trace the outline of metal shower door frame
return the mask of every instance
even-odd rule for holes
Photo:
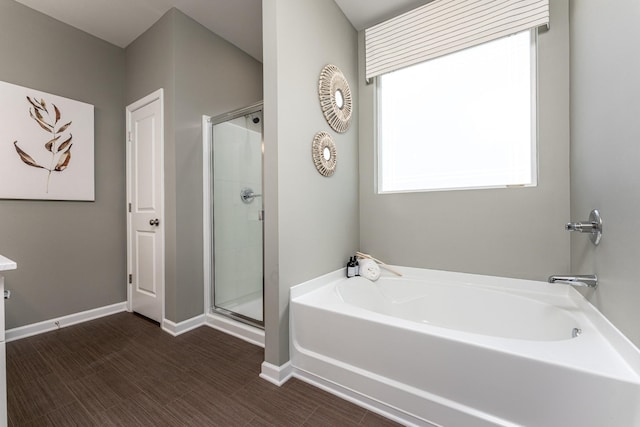
[[[261,181],[264,190],[264,124],[263,101],[243,108],[214,117],[203,116],[203,121],[208,127],[209,150],[205,150],[203,161],[208,164],[208,173],[204,180],[209,180],[209,185],[203,190],[207,193],[204,201],[209,200],[209,206],[204,206],[210,213],[204,216],[204,222],[210,221],[205,230],[210,229],[209,247],[205,251],[205,281],[209,284],[205,288],[205,313],[214,312],[249,325],[264,329],[264,312],[265,308],[264,301],[265,284],[264,275],[264,220],[262,220],[261,234],[262,242],[262,304],[263,320],[261,321],[215,306],[215,222],[213,206],[214,196],[213,173],[213,126],[257,112],[262,112],[261,135]],[[262,210],[264,218],[264,200],[263,198]]]

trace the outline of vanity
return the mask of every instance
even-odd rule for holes
[[[7,426],[7,401],[6,378],[6,362],[5,339],[5,326],[4,303],[4,298],[5,292],[3,272],[16,269],[17,263],[1,255],[0,256],[0,294],[2,297],[0,304],[0,371],[2,374],[0,377],[0,427]]]

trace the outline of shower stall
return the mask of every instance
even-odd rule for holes
[[[209,293],[205,298],[209,305],[209,312],[223,315],[246,324],[262,328],[264,324],[263,307],[264,282],[263,277],[263,199],[262,195],[263,169],[263,137],[262,102],[249,107],[205,120],[205,168],[209,170],[205,175],[205,198],[208,212],[205,216],[205,232],[210,234],[206,240],[210,248],[205,248],[206,259],[205,264],[208,269]]]

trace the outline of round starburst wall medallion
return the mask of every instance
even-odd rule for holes
[[[312,156],[315,167],[321,175],[328,177],[334,174],[336,168],[337,158],[337,153],[335,144],[330,135],[326,132],[321,131],[316,134],[313,140],[312,147]]]
[[[339,133],[345,133],[349,126],[353,107],[352,100],[352,96],[348,82],[343,74],[337,66],[329,64],[324,67],[321,72],[318,84],[319,99],[322,111],[328,123],[332,129]]]

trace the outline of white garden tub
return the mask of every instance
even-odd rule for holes
[[[406,424],[453,427],[492,426],[625,427],[640,426],[640,352],[572,287],[560,284],[399,267],[404,274],[401,279],[386,273],[375,283],[359,277],[347,279],[338,271],[292,288],[290,309],[291,329],[291,357],[294,375]]]

